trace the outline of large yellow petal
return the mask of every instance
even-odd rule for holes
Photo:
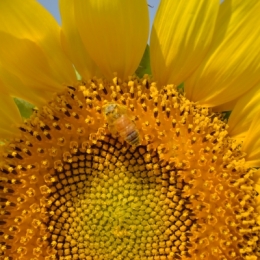
[[[230,111],[234,109],[235,106],[237,101],[238,101],[239,97],[229,102],[221,104],[222,105],[216,106],[214,107],[213,111],[216,112]]]
[[[260,170],[259,169],[254,173],[253,180],[257,185],[258,186],[258,190],[257,190],[260,194]]]
[[[258,84],[258,85],[254,87],[249,91],[240,97],[237,102],[234,108],[228,121],[229,127],[229,132],[232,137],[237,138],[244,138],[251,124],[253,119],[258,112],[259,114],[260,108],[260,84]]]
[[[155,18],[152,30],[150,47],[152,72],[155,79],[161,85],[169,83],[178,84],[182,83],[201,62],[207,53],[212,40],[214,30],[219,7],[219,0],[201,0],[197,1],[191,0],[162,0]]]
[[[61,0],[59,1],[62,24],[62,33],[61,38],[63,47],[68,56],[74,65],[76,69],[84,79],[88,79],[94,76],[92,75],[99,76],[100,74],[99,69],[90,57],[85,48],[79,34],[76,24],[74,12],[74,6],[73,1]]]
[[[56,80],[53,74],[53,71],[50,67],[48,61],[41,48],[35,43],[28,39],[23,39],[17,38],[11,35],[4,32],[0,31],[0,56],[1,62],[4,66],[6,68],[11,71],[23,81],[25,85],[32,86],[36,85],[36,88],[40,88],[48,90],[52,89],[56,90],[62,87],[61,83]]]
[[[14,137],[15,135],[19,134],[19,131],[17,127],[18,124],[22,123],[22,119],[20,115],[19,111],[13,99],[9,94],[2,90],[2,82],[0,82],[0,111],[1,116],[0,117],[0,140],[2,140],[6,138],[10,138],[10,136]]]
[[[247,166],[252,167],[260,167],[260,140],[259,136],[260,128],[260,110],[258,113],[254,118],[247,133],[242,146],[242,150],[247,154],[246,157],[246,162]]]
[[[114,72],[117,72],[119,77],[124,79],[133,74],[137,68],[144,52],[147,42],[149,30],[149,22],[147,1],[143,0],[87,0],[75,0],[75,10],[76,22],[80,35],[88,53],[99,67],[102,73],[108,78],[112,78]]]
[[[245,0],[225,0],[221,6],[221,11],[218,18],[213,44],[207,58],[199,68],[185,83],[185,91],[189,99],[196,101],[203,105],[212,107],[221,105],[237,98],[254,86],[260,79],[260,28],[259,24],[260,2],[257,0],[243,1]]]
[[[30,40],[36,43],[42,50],[45,55],[55,80],[61,83],[72,83],[75,79],[74,69],[66,56],[62,50],[60,40],[60,28],[55,20],[37,1],[33,0],[19,1],[21,0],[14,0],[10,1],[0,1],[0,30],[17,38]],[[31,62],[32,55],[28,51],[26,60],[21,60],[20,63]],[[7,47],[2,44],[2,38],[1,36],[0,49]],[[13,51],[11,47],[7,49],[11,52]]]
[[[30,86],[25,84],[22,80],[4,67],[0,65],[0,70],[1,80],[4,84],[0,85],[0,90],[4,91],[13,97],[21,98],[27,101],[36,106],[40,106],[47,103],[45,101],[50,100],[53,94],[53,88],[48,91],[46,91],[46,89],[45,84],[42,88],[37,85]]]

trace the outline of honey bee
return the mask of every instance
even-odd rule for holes
[[[103,107],[103,112],[108,124],[109,131],[113,134],[118,134],[128,143],[133,146],[137,146],[140,145],[140,140],[139,133],[134,123],[130,118],[128,114],[128,111],[126,107],[115,103],[109,103],[104,106]]]

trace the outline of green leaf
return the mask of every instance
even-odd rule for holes
[[[147,45],[141,61],[135,73],[139,78],[143,77],[145,73],[146,74],[151,75],[150,60],[150,49],[149,45]]]
[[[14,100],[18,108],[20,113],[23,118],[29,118],[33,112],[33,109],[35,106],[28,102],[22,99],[18,98],[14,98]]]

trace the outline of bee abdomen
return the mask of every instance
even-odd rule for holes
[[[139,133],[135,130],[134,130],[129,133],[127,135],[125,139],[129,144],[136,146],[138,146],[140,143]]]

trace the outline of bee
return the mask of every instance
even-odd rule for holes
[[[113,134],[118,134],[129,144],[133,146],[137,146],[140,145],[140,140],[139,133],[134,123],[130,118],[128,114],[128,111],[126,107],[115,103],[109,103],[104,106],[103,107],[103,112],[108,124],[109,131]]]

